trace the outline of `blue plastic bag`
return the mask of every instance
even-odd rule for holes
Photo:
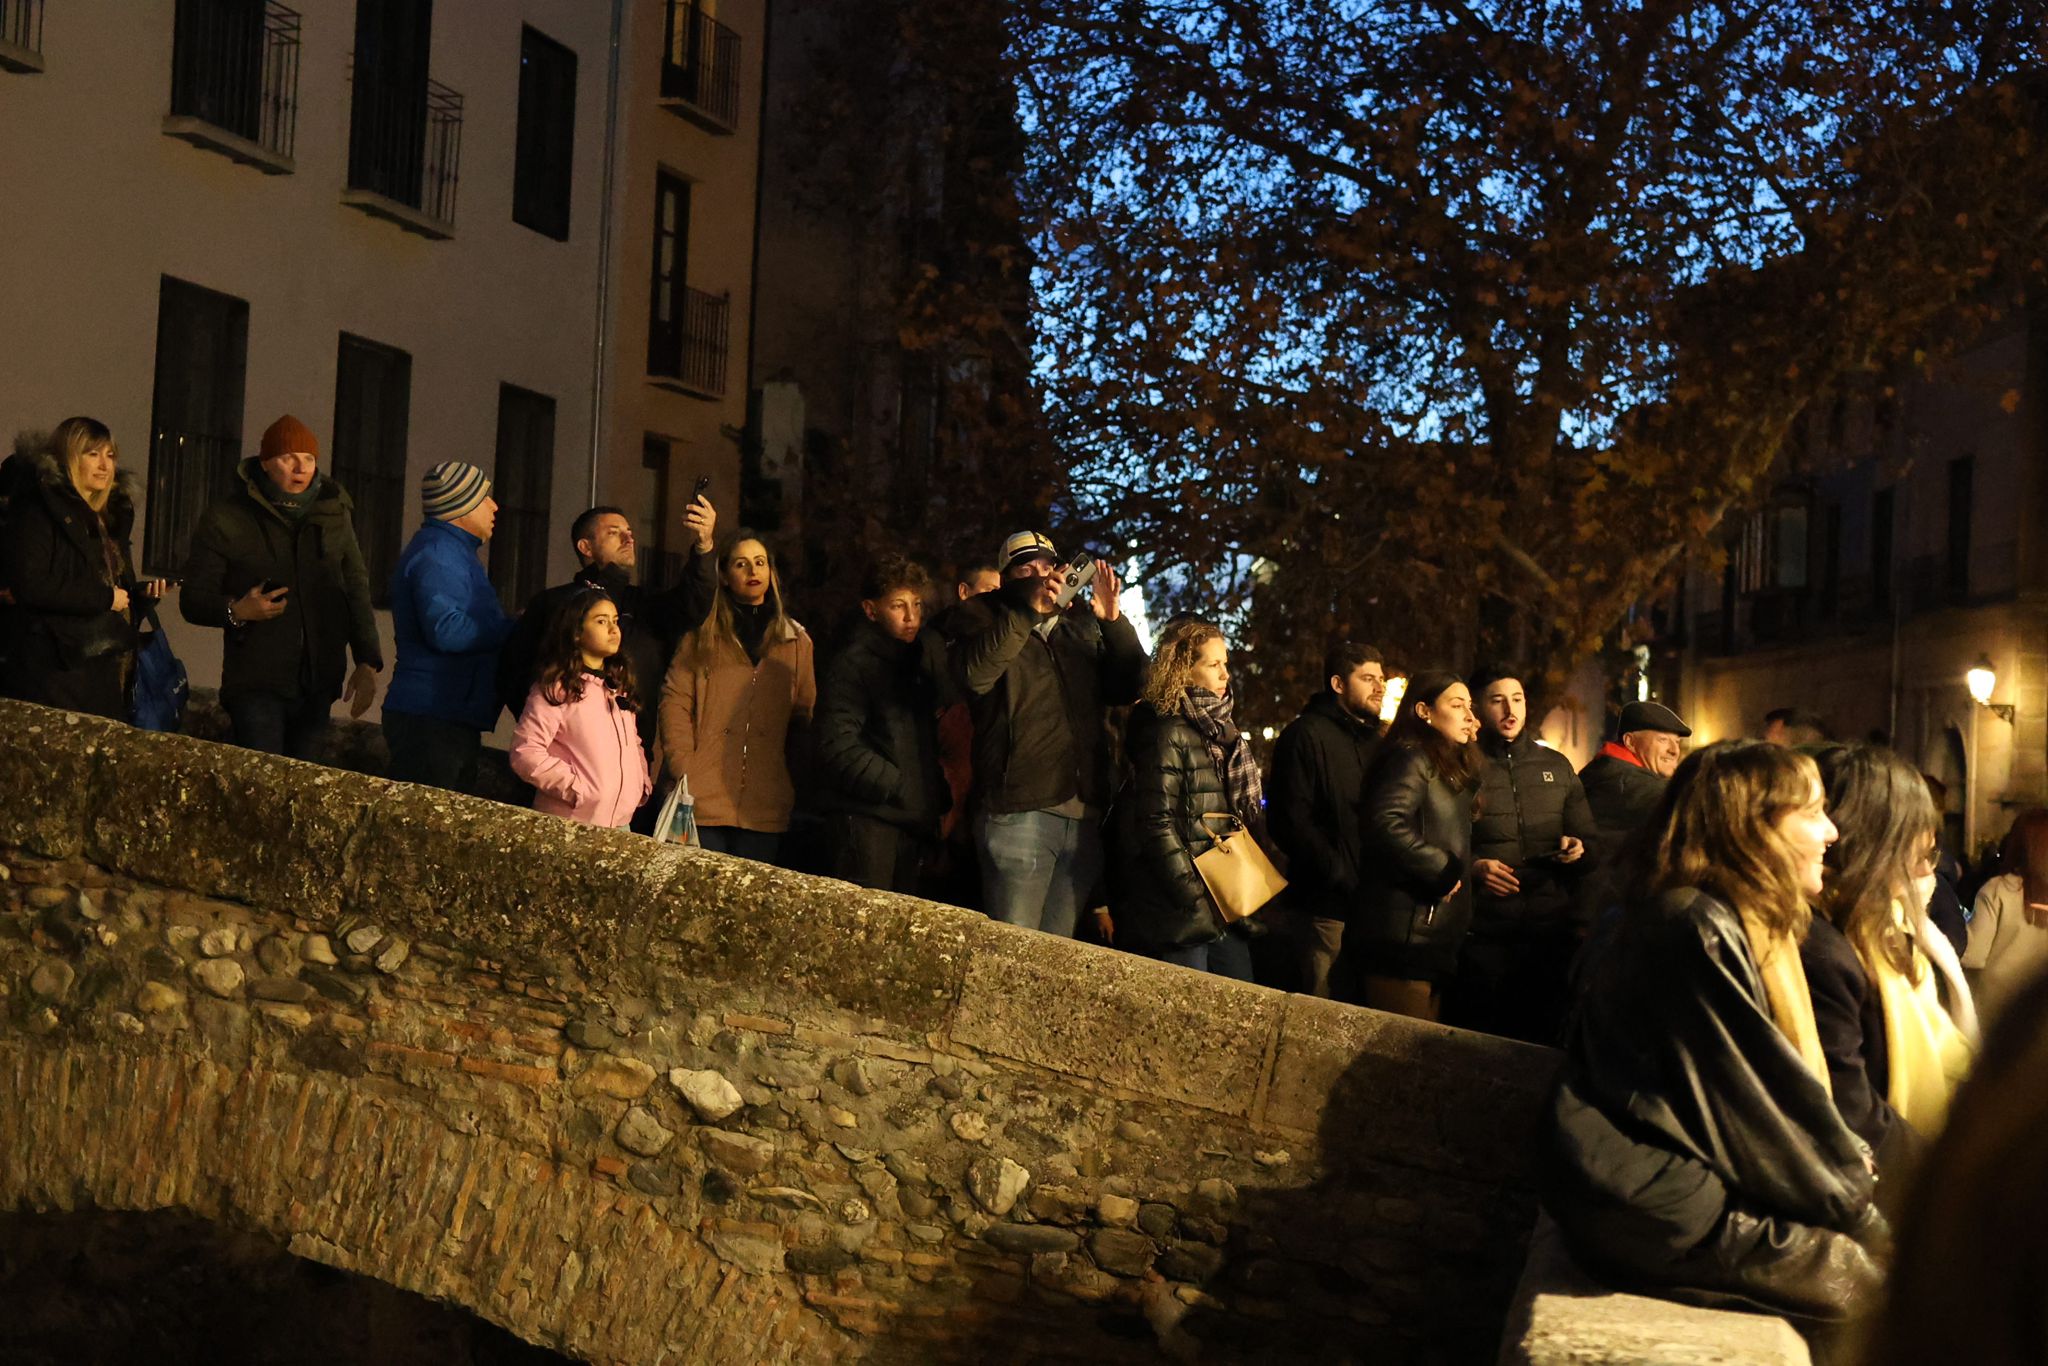
[[[186,668],[173,652],[153,609],[147,619],[151,628],[145,635],[137,656],[131,711],[132,724],[141,729],[164,732],[176,732],[180,730],[189,694],[189,680]]]

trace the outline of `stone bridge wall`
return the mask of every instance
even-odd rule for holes
[[[0,709],[0,1209],[182,1209],[283,1240],[295,1253],[462,1305],[530,1339],[597,1361],[732,1362],[1098,1360],[1490,1361],[1533,1215],[1520,1167],[1554,1060],[1549,1052],[1221,980],[984,921],[980,916],[468,799],[7,702]]]

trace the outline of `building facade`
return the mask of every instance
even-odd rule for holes
[[[736,494],[745,351],[760,56],[758,0],[725,0],[723,15],[690,0],[316,0],[298,11],[275,0],[9,0],[0,18],[0,183],[7,187],[12,268],[0,273],[0,417],[10,434],[87,412],[109,423],[143,492],[136,551],[147,573],[176,574],[198,515],[277,415],[295,413],[323,440],[322,465],[350,490],[380,606],[389,569],[418,520],[417,481],[432,463],[462,458],[492,473],[501,510],[487,563],[508,607],[572,571],[569,522],[594,501],[622,503],[640,522],[650,552],[668,544],[655,437],[681,452],[673,479],[708,472]],[[202,687],[218,679],[220,638],[164,612],[174,645]]]
[[[1797,705],[1821,716],[1840,740],[1883,738],[1949,789],[1946,814],[1955,848],[1977,847],[2001,837],[2016,809],[2048,800],[2048,406],[2048,318],[2021,311],[1929,374],[1910,376],[1808,417],[1781,462],[1780,480],[1767,505],[1742,523],[1723,573],[1688,580],[1682,694],[1699,742],[1759,732],[1770,710]],[[1996,679],[1988,708],[1972,700],[1967,675],[1986,662]]]

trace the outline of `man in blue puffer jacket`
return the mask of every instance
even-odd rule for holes
[[[450,461],[432,467],[422,481],[424,523],[405,548],[394,570],[390,593],[397,650],[393,678],[383,708],[383,729],[391,753],[391,778],[468,793],[475,790],[482,733],[494,727],[500,706],[495,687],[498,651],[514,624],[502,608],[477,552],[491,536],[498,507],[491,495],[492,483],[475,465]]]

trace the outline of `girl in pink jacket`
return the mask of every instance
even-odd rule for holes
[[[511,770],[535,788],[534,809],[594,825],[623,828],[652,791],[652,779],[634,719],[639,706],[627,657],[620,652],[621,636],[617,607],[602,591],[594,589],[575,594],[550,624],[540,656],[539,676],[523,708],[510,756]]]

